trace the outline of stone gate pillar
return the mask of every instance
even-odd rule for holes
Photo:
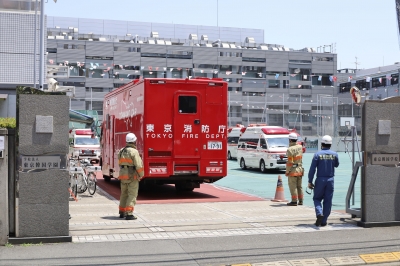
[[[362,111],[362,149],[364,153],[363,165],[361,181],[361,200],[362,216],[359,225],[365,227],[400,225],[400,169],[399,165],[400,157],[400,97],[392,97],[381,100],[369,100],[365,102]]]
[[[69,235],[69,206],[68,193],[69,174],[66,168],[68,148],[69,113],[69,97],[62,93],[48,93],[28,87],[17,87],[17,161],[16,185],[15,238],[10,238],[10,243],[61,242],[73,240]]]

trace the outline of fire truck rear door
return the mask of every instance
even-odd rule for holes
[[[174,149],[173,153],[176,158],[200,158],[201,147],[200,146],[201,141],[200,137],[201,129],[201,94],[194,92],[190,92],[176,91],[174,98],[174,125],[173,129],[174,133]]]

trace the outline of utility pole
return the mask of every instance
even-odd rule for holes
[[[283,109],[282,115],[283,123],[282,127],[285,127],[285,122],[284,118],[285,120],[285,114],[284,116],[285,110],[285,103],[284,98],[285,94],[283,92],[282,97],[282,101],[283,99],[282,104],[283,102],[282,111]]]
[[[355,63],[356,69],[357,71],[357,67],[360,63],[356,60],[359,58],[355,57],[355,59],[356,59],[354,63]]]
[[[35,22],[34,29],[34,70],[34,86],[35,90],[37,86],[36,68],[37,70],[36,64],[37,66],[36,62],[37,48],[36,49],[37,43],[37,12],[38,0],[36,0],[35,5],[35,17],[34,24]]]
[[[219,1],[217,0],[217,28],[218,26],[218,14],[219,10],[218,9],[219,5]]]
[[[44,77],[43,72],[44,74],[44,38],[45,32],[44,25],[44,16],[45,16],[44,12],[44,8],[45,2],[42,0],[40,2],[41,7],[40,16],[40,50],[39,55],[40,53],[39,68],[39,90],[43,90],[44,89],[43,85]]]
[[[302,106],[301,108],[302,102],[302,94],[300,94],[300,135],[303,136],[303,132],[302,121]]]

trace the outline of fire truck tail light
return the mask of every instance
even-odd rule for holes
[[[222,167],[206,167],[206,173],[222,173],[223,169],[222,171]]]

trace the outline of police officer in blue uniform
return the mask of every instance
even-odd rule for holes
[[[339,166],[339,161],[338,154],[335,152],[330,150],[332,142],[332,138],[328,135],[322,136],[321,145],[321,150],[314,154],[308,175],[308,186],[310,189],[314,189],[314,194],[313,198],[317,220],[316,221],[315,226],[327,226],[327,220],[331,212],[333,194],[334,190],[334,174],[335,168]],[[314,186],[313,179],[317,169],[317,175]]]

